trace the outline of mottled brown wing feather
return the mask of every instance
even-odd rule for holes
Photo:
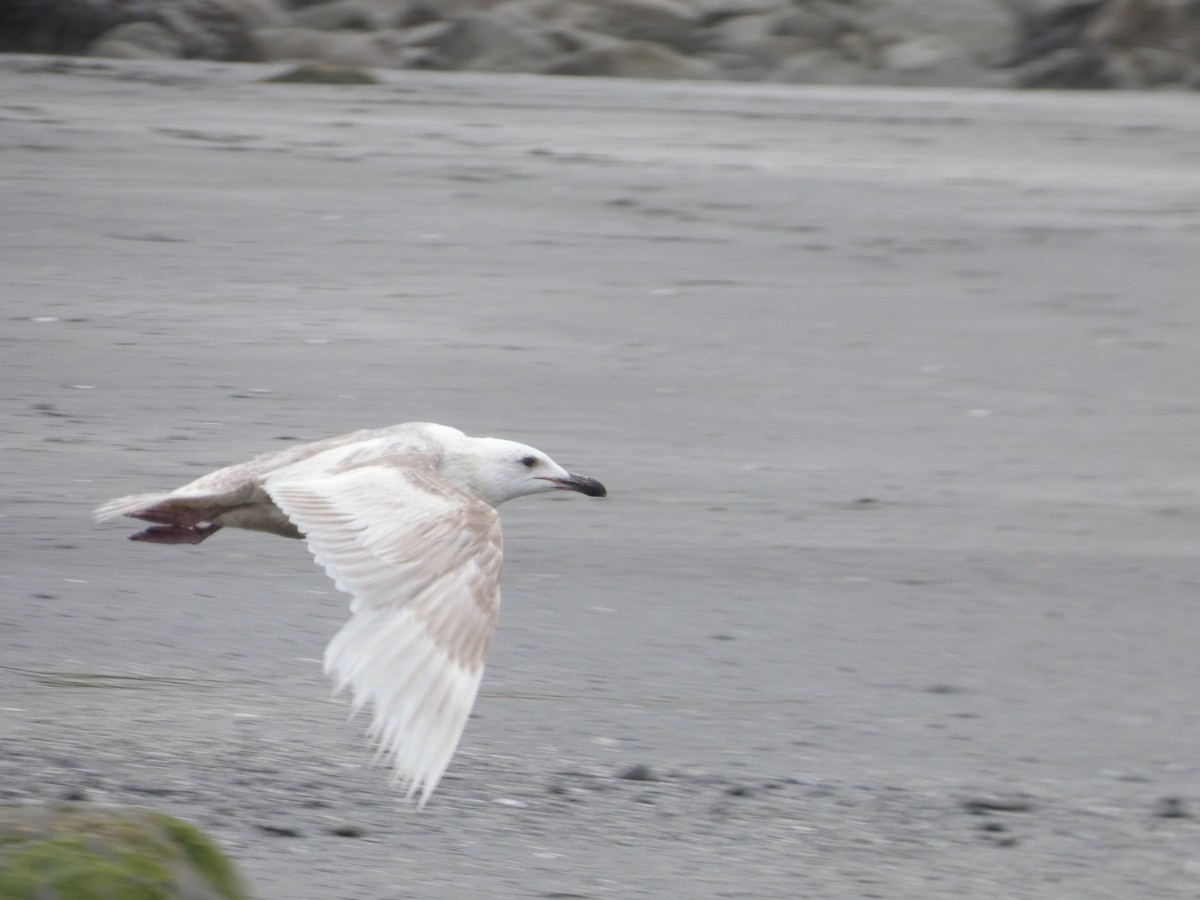
[[[171,491],[137,494],[110,500],[96,509],[92,515],[97,522],[124,516],[135,516],[144,509],[166,502],[185,508],[192,507],[211,513],[217,510],[261,501],[258,488],[264,479],[284,470],[294,475],[315,471],[326,472],[364,462],[409,455],[424,457],[426,463],[435,456],[438,448],[437,441],[429,432],[429,423],[407,423],[378,429],[368,429],[263,453],[250,460],[213,471]],[[443,426],[432,426],[447,431],[456,431]]]
[[[332,640],[325,653],[325,668],[340,689],[350,689],[355,710],[370,706],[374,717],[369,732],[411,797],[418,792],[424,806],[452,758],[477,693],[498,615],[502,541],[496,510],[440,479],[430,460],[415,466],[411,457],[403,464],[376,461],[333,473],[281,473],[265,478],[264,489],[304,535],[311,552],[339,589],[351,595],[351,619]]]

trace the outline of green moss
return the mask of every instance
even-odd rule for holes
[[[342,66],[313,62],[299,65],[277,75],[264,79],[265,82],[286,83],[356,84],[376,84],[380,81],[368,70],[352,66]]]
[[[242,900],[246,895],[235,869],[197,828],[163,814],[147,810],[99,807],[74,804],[55,807],[0,808],[0,900],[52,897],[56,900],[166,900],[177,895],[180,884],[203,882],[221,900]]]
[[[113,859],[87,848],[80,837],[28,842],[19,850],[5,854],[4,867],[0,871],[0,898],[36,897],[38,890],[52,889],[64,900],[107,900],[111,898],[127,898],[131,900],[165,900],[169,895],[165,890],[169,877],[167,869],[142,858],[131,863],[126,853],[118,859]]]
[[[175,846],[182,850],[192,867],[202,873],[223,897],[236,900],[244,895],[244,887],[234,867],[211,841],[197,828],[180,820],[161,814],[155,814],[159,824],[171,838]]]

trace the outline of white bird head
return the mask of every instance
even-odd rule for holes
[[[495,507],[508,500],[525,495],[558,490],[576,491],[592,497],[606,497],[605,486],[595,479],[569,472],[544,453],[530,446],[511,441],[493,438],[469,438],[459,452],[448,454],[440,467],[443,475],[479,499]]]

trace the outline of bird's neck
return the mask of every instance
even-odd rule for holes
[[[512,497],[506,494],[498,494],[493,487],[484,484],[475,460],[468,454],[450,452],[443,455],[438,467],[440,474],[453,485],[475,498],[495,507]]]

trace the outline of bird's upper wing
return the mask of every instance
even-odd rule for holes
[[[496,510],[450,485],[436,473],[430,458],[421,456],[404,460],[376,460],[334,473],[280,472],[265,478],[264,489],[304,535],[309,549],[339,589],[351,595],[351,618],[326,648],[324,669],[334,677],[338,689],[351,688],[355,711],[370,705],[374,717],[368,732],[394,767],[396,778],[424,805],[448,766],[463,731],[478,690],[498,614],[502,540]]]

